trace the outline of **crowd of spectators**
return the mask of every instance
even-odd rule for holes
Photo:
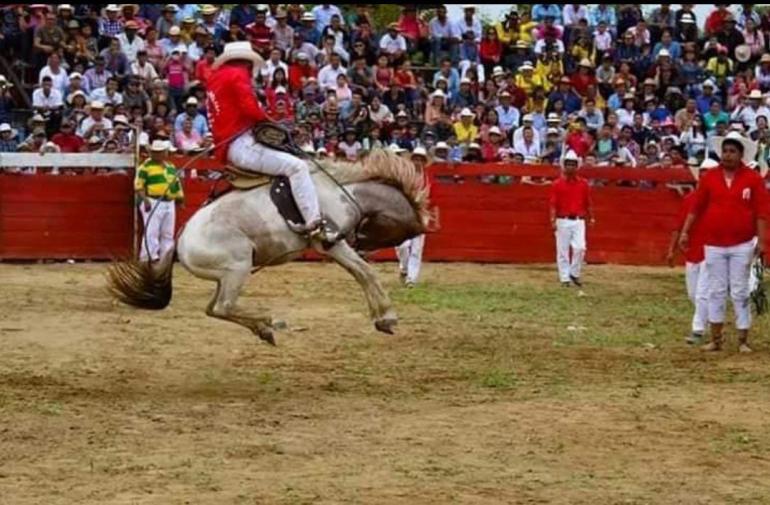
[[[473,5],[463,5],[461,18],[451,19],[443,5],[426,10],[405,4],[394,22],[378,27],[377,5],[271,5],[127,4],[116,5],[20,4],[3,7],[0,53],[20,72],[35,76],[36,88],[30,95],[34,114],[25,124],[10,124],[11,110],[22,106],[10,83],[0,75],[0,152],[48,150],[54,152],[124,152],[157,139],[169,140],[180,153],[200,153],[212,147],[206,113],[206,84],[214,60],[226,42],[248,40],[267,62],[254,79],[254,91],[272,118],[294,132],[294,139],[305,151],[353,161],[375,146],[408,152],[422,146],[435,159],[444,161],[558,163],[567,148],[575,152],[586,164],[639,167],[669,166],[699,161],[711,153],[712,139],[734,129],[758,142],[758,163],[766,163],[770,144],[768,97],[770,93],[770,17],[749,4],[733,7],[717,3],[705,21],[698,18],[691,3],[676,9],[663,3],[644,15],[639,5],[534,4],[512,6],[501,20],[482,21]]]

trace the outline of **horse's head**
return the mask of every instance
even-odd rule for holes
[[[349,188],[361,209],[362,215],[355,229],[356,247],[360,250],[373,250],[396,246],[411,238],[426,232],[435,222],[435,215],[429,207],[429,189],[424,176],[410,161],[386,150],[377,149],[372,151],[361,163],[351,164],[335,164],[329,167],[336,179]]]

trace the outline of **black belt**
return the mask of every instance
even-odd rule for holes
[[[573,215],[569,215],[565,216],[558,216],[558,219],[563,219],[575,221],[576,220],[584,220],[584,218],[583,216]]]

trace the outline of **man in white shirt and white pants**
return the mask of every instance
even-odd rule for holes
[[[406,287],[411,288],[415,286],[417,282],[421,268],[422,256],[425,240],[425,235],[423,234],[406,241],[396,248],[396,251],[399,262],[400,276]],[[422,147],[417,147],[412,152],[411,159],[420,173],[423,173],[428,160],[427,151]]]

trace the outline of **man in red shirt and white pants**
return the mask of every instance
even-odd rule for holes
[[[211,74],[207,83],[207,110],[216,147],[216,156],[223,163],[230,163],[241,169],[274,176],[285,176],[289,178],[293,195],[306,224],[288,223],[292,230],[328,242],[335,242],[337,237],[323,226],[316,189],[307,163],[303,160],[283,151],[270,148],[256,141],[252,133],[253,127],[262,122],[271,121],[256,98],[252,83],[254,73],[265,64],[260,55],[253,50],[249,42],[234,42],[226,44],[223,53],[213,62]]]
[[[685,259],[686,287],[688,296],[694,307],[691,333],[685,340],[688,344],[697,345],[701,342],[706,331],[708,323],[709,283],[705,265],[703,220],[699,219],[695,222],[690,231],[690,237],[688,248],[682,251]],[[692,211],[696,200],[696,192],[691,192],[684,198],[677,221],[677,227],[673,233],[667,256],[667,261],[670,266],[674,267],[675,250],[679,241],[679,237],[688,216]],[[699,179],[704,175],[706,170],[718,166],[717,162],[707,158],[700,166]]]
[[[583,284],[580,280],[581,269],[586,250],[585,225],[586,219],[593,225],[594,221],[592,213],[589,184],[585,179],[577,176],[579,157],[572,151],[568,151],[563,159],[563,175],[554,181],[551,189],[550,204],[550,219],[556,238],[557,263],[560,281],[564,287],[569,287],[573,283],[579,287]],[[570,262],[570,247],[572,251],[572,257]]]
[[[711,328],[711,342],[703,348],[708,351],[721,351],[728,290],[732,299],[739,341],[739,352],[746,353],[753,351],[748,344],[748,334],[751,324],[749,293],[750,268],[753,258],[764,254],[765,235],[768,195],[762,177],[745,165],[747,151],[753,148],[750,141],[736,132],[731,132],[720,142],[721,161],[718,167],[707,172],[699,183],[693,208],[687,217],[680,236],[680,247],[685,250],[689,244],[689,233],[697,218],[702,219],[705,233],[705,256],[706,270],[709,277],[709,299],[708,316]]]

